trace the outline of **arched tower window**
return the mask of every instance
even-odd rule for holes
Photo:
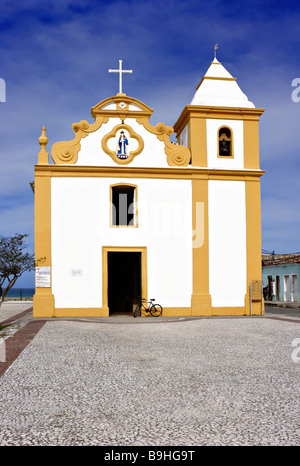
[[[218,138],[218,156],[223,157],[233,157],[233,149],[232,132],[230,128],[226,127],[222,127],[219,129]]]
[[[136,227],[137,223],[136,206],[137,190],[136,186],[123,184],[121,185],[117,185],[111,186],[111,226],[132,226]]]

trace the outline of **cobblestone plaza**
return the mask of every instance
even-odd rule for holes
[[[46,321],[35,337],[0,378],[0,445],[84,445],[153,446],[218,445],[299,445],[299,394],[300,355],[295,344],[300,336],[300,320],[261,317],[174,319],[133,318],[129,317],[120,319],[56,320]]]

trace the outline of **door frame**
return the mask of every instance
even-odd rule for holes
[[[298,279],[297,274],[291,274],[291,301],[293,302],[297,302],[298,300]]]
[[[147,282],[148,284],[147,275],[147,247],[123,247],[103,246],[102,249],[102,307],[109,311],[108,304],[108,252],[141,252],[141,290],[142,298],[147,299]]]
[[[284,275],[284,302],[290,302],[290,296],[291,292],[290,285],[290,276],[288,275]]]

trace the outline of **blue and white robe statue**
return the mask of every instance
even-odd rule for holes
[[[127,153],[127,149],[126,147],[128,144],[128,140],[125,135],[124,132],[121,132],[118,143],[117,154],[118,158],[122,159],[126,159],[128,157]]]

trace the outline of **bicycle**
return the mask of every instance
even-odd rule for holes
[[[154,303],[155,299],[150,299],[148,302],[146,299],[140,298],[140,302],[135,307],[133,311],[133,317],[141,316],[143,311],[143,313],[150,313],[153,317],[157,317],[161,316],[163,309],[161,305],[156,303]]]

